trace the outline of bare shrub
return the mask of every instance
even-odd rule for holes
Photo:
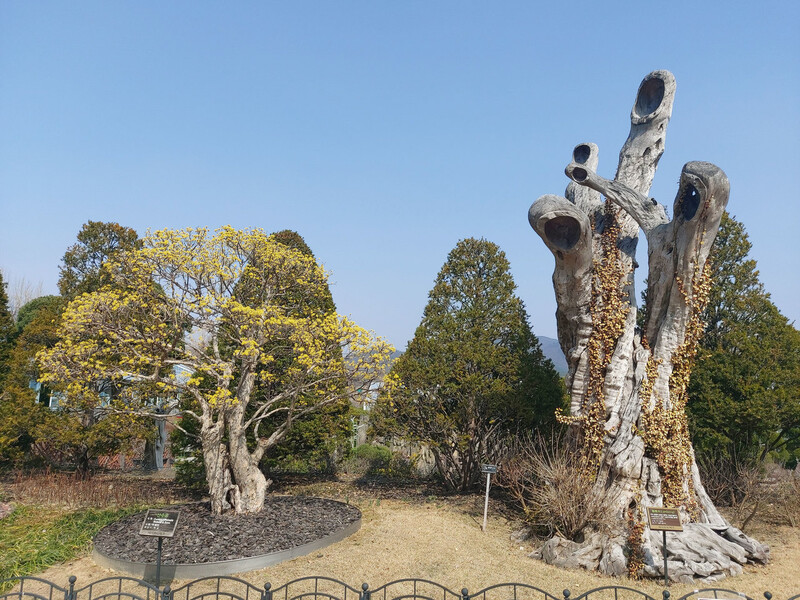
[[[735,456],[718,455],[701,457],[697,461],[705,488],[715,505],[727,508],[726,513],[733,524],[743,531],[752,523],[753,519],[771,503],[771,492],[765,482],[765,473],[762,465],[752,460],[742,460]]]
[[[32,300],[43,295],[43,283],[40,281],[35,283],[30,281],[23,277],[13,277],[9,283],[7,288],[9,311],[16,322],[20,308]]]
[[[79,479],[70,474],[45,471],[37,474],[17,474],[9,488],[13,498],[24,503],[72,508],[92,507],[96,508],[117,507],[145,504],[167,504],[176,501],[180,496],[174,484],[168,481],[156,481],[148,479],[98,476],[87,479]]]
[[[541,533],[550,536],[556,534],[568,539],[575,539],[585,528],[606,529],[611,522],[611,506],[613,499],[607,496],[591,493],[595,482],[583,463],[580,451],[562,435],[545,438],[540,435],[529,435],[514,439],[509,445],[509,452],[498,473],[497,484],[506,490],[523,511],[527,522]]]
[[[778,465],[739,460],[735,457],[719,456],[699,458],[698,465],[707,491],[715,505],[726,508],[726,514],[733,524],[744,531],[756,520],[781,525],[800,526],[800,480],[792,472],[782,468]]]
[[[720,455],[697,455],[697,462],[706,491],[716,506],[732,508],[741,505],[751,490],[748,484],[753,478],[751,472],[754,468],[752,460],[745,460],[737,456]]]
[[[776,501],[774,505],[774,510],[779,520],[793,527],[800,527],[800,477],[798,477],[791,472],[787,471],[786,475],[778,483],[777,488]]]

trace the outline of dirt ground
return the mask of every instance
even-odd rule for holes
[[[534,585],[560,597],[563,589],[570,589],[572,597],[596,587],[626,584],[660,599],[663,586],[658,582],[607,578],[580,571],[558,569],[528,557],[534,546],[512,542],[511,535],[519,525],[502,514],[502,507],[494,500],[490,505],[490,517],[486,533],[481,532],[483,497],[478,495],[449,498],[427,495],[424,490],[384,492],[342,485],[325,485],[293,486],[292,493],[320,495],[350,502],[363,511],[363,524],[358,532],[344,540],[314,553],[261,570],[236,575],[260,587],[269,581],[274,588],[298,578],[315,575],[339,579],[356,588],[366,581],[373,589],[391,581],[403,578],[419,578],[435,581],[457,592],[466,586],[472,593],[498,583],[519,582]],[[772,560],[767,566],[746,566],[744,575],[708,585],[670,585],[671,598],[678,598],[698,587],[717,587],[733,589],[756,599],[763,598],[763,591],[769,591],[778,600],[800,593],[800,528],[765,526],[750,533],[771,546]],[[96,566],[89,555],[54,567],[36,575],[64,585],[71,574],[78,577],[78,586],[100,578],[119,574]],[[171,585],[175,588],[183,583],[175,580]]]

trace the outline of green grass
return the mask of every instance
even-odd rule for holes
[[[87,551],[95,534],[106,525],[123,517],[141,510],[141,507],[134,507],[99,509],[81,509],[67,512],[53,508],[19,505],[14,512],[3,520],[0,529],[0,580],[34,574],[42,571],[51,566],[71,559]]]

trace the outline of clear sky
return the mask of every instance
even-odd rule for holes
[[[505,250],[536,334],[556,337],[551,255],[527,224],[527,209],[540,194],[563,193],[567,180],[563,173],[575,144],[589,140],[600,145],[600,175],[613,177],[639,81],[653,69],[671,69],[678,85],[666,146],[651,195],[671,207],[681,166],[689,160],[709,160],[724,169],[732,182],[729,211],[746,225],[765,287],[784,314],[800,323],[800,203],[797,150],[800,146],[800,2],[654,2],[302,1],[269,2],[1,1],[0,6],[0,265],[7,280],[42,284],[45,293],[55,293],[60,258],[86,220],[115,221],[138,230],[226,225],[297,230],[331,274],[332,291],[339,310],[404,349],[419,321],[435,276],[459,238],[488,238]],[[644,265],[647,250],[641,243],[638,260]]]

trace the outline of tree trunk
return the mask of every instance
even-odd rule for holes
[[[156,425],[157,435],[154,441],[154,446],[153,450],[154,456],[154,462],[155,470],[162,470],[164,467],[164,453],[167,441],[166,422],[164,419],[156,419]]]
[[[245,403],[239,403],[223,411],[216,422],[209,417],[202,418],[200,438],[202,446],[212,513],[219,515],[231,509],[238,514],[259,512],[263,508],[267,490],[272,481],[265,477],[259,466],[260,452],[251,453],[248,449],[244,416],[245,410]]]
[[[221,418],[215,422],[209,417],[203,417],[201,425],[200,438],[201,442],[211,505],[212,514],[219,515],[235,506],[238,493],[238,488],[233,484],[230,467],[229,449],[223,440],[224,422]]]
[[[150,439],[146,439],[145,442],[143,454],[143,462],[142,466],[145,471],[154,471],[158,470],[156,466],[156,458],[155,445],[154,441]]]
[[[85,446],[81,446],[78,450],[76,456],[76,467],[75,478],[80,481],[88,480],[91,476],[91,465],[88,448]]]
[[[230,453],[230,462],[234,480],[238,486],[239,494],[238,502],[235,507],[236,513],[253,513],[258,512],[263,508],[266,496],[266,492],[271,482],[265,476],[259,466],[259,460],[260,454],[251,454],[247,447],[246,430],[244,426],[244,404],[240,403],[231,410],[228,421],[228,433]]]
[[[167,439],[166,430],[166,421],[162,418],[154,418],[155,432],[155,438],[149,438],[145,440],[143,468],[149,471],[158,471],[163,469],[164,465],[163,459],[164,457],[164,451]]]
[[[620,153],[617,175],[612,182],[597,175],[597,147],[593,144],[578,144],[566,172],[571,181],[564,197],[547,195],[534,202],[529,212],[529,222],[555,256],[553,281],[557,302],[558,337],[568,363],[567,385],[570,395],[570,415],[563,418],[580,438],[587,469],[594,479],[594,492],[609,499],[613,509],[608,529],[582,532],[582,543],[553,538],[538,554],[552,564],[587,567],[609,574],[664,576],[660,532],[648,532],[643,525],[646,506],[680,507],[685,531],[668,535],[669,573],[674,580],[702,577],[711,580],[741,572],[741,565],[749,560],[767,562],[769,550],[730,526],[715,508],[703,488],[694,459],[684,409],[691,366],[703,326],[700,316],[710,289],[706,261],[728,199],[729,184],[724,172],[710,163],[694,162],[684,165],[670,222],[663,206],[647,196],[663,148],[675,90],[675,80],[668,71],[655,71],[642,80],[632,112],[630,134]],[[633,275],[639,227],[648,240],[648,283],[644,332],[638,329]]]

